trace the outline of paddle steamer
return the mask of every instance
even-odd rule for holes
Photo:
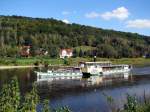
[[[121,64],[119,65],[113,64],[109,61],[102,61],[104,62],[100,61],[102,62],[80,62],[80,63],[79,65],[84,76],[85,75],[108,75],[122,73],[129,72],[131,70],[131,66],[125,64]]]

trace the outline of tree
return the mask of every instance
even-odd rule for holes
[[[43,105],[43,107],[42,112],[52,112],[52,111],[49,105],[49,100],[44,100]]]
[[[36,108],[40,102],[39,97],[37,93],[37,86],[34,82],[33,87],[33,88],[30,92],[25,95],[25,97],[21,97],[18,81],[16,77],[13,77],[12,81],[8,84],[3,85],[2,90],[0,92],[0,112],[36,112],[37,110]],[[50,107],[48,99],[47,101],[46,99],[43,103],[42,101],[43,107],[41,108],[42,112],[71,112],[69,108],[68,107],[64,107],[56,108],[56,110],[52,110]]]
[[[7,46],[6,49],[7,53],[6,56],[11,57],[15,57],[19,56],[19,53],[20,49],[19,48],[15,46],[16,47]]]
[[[78,53],[76,49],[74,49],[73,52],[73,56],[74,58],[78,57]]]
[[[1,31],[0,40],[0,47],[2,47],[3,49],[4,45],[4,33],[5,32]]]
[[[36,107],[39,102],[39,97],[37,93],[36,85],[34,84],[33,83],[33,88],[31,92],[26,94],[25,96],[25,100],[22,106],[21,111],[26,112],[36,112]]]
[[[79,57],[83,57],[83,52],[80,48],[79,55]]]
[[[114,58],[118,56],[118,53],[112,46],[103,44],[101,45],[99,45],[97,51],[98,56],[103,57],[104,57],[107,58],[105,57],[109,58],[113,57]]]
[[[50,57],[54,58],[58,57],[59,53],[59,49],[55,46],[51,46],[49,49],[49,51]]]
[[[42,48],[47,50],[50,51],[50,56],[53,57],[57,57],[59,53],[59,49],[64,48],[73,48],[81,46],[91,46],[96,48],[98,52],[98,56],[101,57],[140,57],[144,54],[148,52],[150,48],[150,41],[149,36],[145,36],[137,34],[132,33],[128,33],[110,30],[105,30],[100,28],[96,28],[88,26],[76,24],[71,24],[69,25],[57,20],[53,19],[48,19],[34,18],[18,16],[0,16],[1,23],[0,36],[0,50],[4,50],[1,54],[0,56],[2,57],[6,56],[11,57],[16,57],[15,51],[11,50],[14,48],[14,49],[21,46],[28,45],[34,47],[33,51],[34,53],[34,50]],[[80,51],[80,55],[85,56],[84,54],[89,54],[87,55],[93,56],[93,49],[89,52],[86,51],[82,49],[83,54]],[[128,48],[124,51],[123,50],[124,48]],[[109,47],[110,48],[110,52],[108,52]],[[104,45],[101,48],[100,45]],[[12,49],[7,49],[8,47]]]
[[[0,96],[0,111],[3,112],[16,112],[16,110],[19,110],[20,102],[20,94],[18,82],[16,77],[14,77],[11,82],[12,83],[4,85],[0,94],[1,98]]]

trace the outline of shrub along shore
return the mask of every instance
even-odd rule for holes
[[[28,67],[32,67],[45,65],[54,66],[77,66],[79,62],[86,61],[93,61],[93,58],[70,58],[66,59],[54,58],[44,58],[38,57],[34,58],[30,57],[32,58],[1,58],[0,61],[0,69],[8,68],[12,68],[15,67],[13,68],[19,67],[17,68]],[[110,58],[97,58],[96,61],[110,61],[114,64],[127,64],[135,66],[146,66],[150,65],[150,57],[149,59],[143,58],[122,58],[118,59]]]
[[[13,77],[13,78],[9,84],[4,84],[0,92],[0,112],[37,112],[37,108],[40,103],[41,105],[40,112],[71,112],[71,110],[67,107],[59,107],[55,109],[52,109],[49,104],[50,104],[49,100],[45,99],[44,101],[41,101],[39,95],[38,96],[37,86],[35,82],[33,85],[33,87],[31,91],[27,93],[23,96],[21,94],[19,84],[17,77]]]

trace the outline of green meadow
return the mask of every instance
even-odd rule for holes
[[[44,58],[40,57],[33,57],[35,58],[29,57],[31,58],[1,58],[0,61],[0,66],[18,66],[33,65],[37,64],[40,65],[38,64],[44,65],[44,64],[60,66],[66,66],[64,65],[70,66],[74,66],[78,65],[79,62],[92,61],[93,61],[93,58],[78,58],[80,57],[74,58],[62,59],[58,58],[54,58],[42,57]],[[114,64],[129,64],[135,66],[139,66],[150,65],[150,59],[142,58],[123,58],[119,59],[109,58],[98,58],[95,60],[100,61],[110,61]]]

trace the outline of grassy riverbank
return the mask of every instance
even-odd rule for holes
[[[56,59],[50,58],[43,58],[37,57],[39,58],[1,58],[0,61],[0,66],[30,66],[38,64],[42,64],[45,65],[43,64],[54,65],[70,65],[74,66],[78,64],[79,62],[84,61],[93,61],[93,58],[74,58],[66,59],[66,64],[65,64],[63,59],[55,58]],[[110,59],[106,58],[97,58],[97,61],[110,61],[115,64],[128,64],[136,66],[139,66],[150,65],[150,59],[140,58],[124,58],[118,59],[108,58]]]

